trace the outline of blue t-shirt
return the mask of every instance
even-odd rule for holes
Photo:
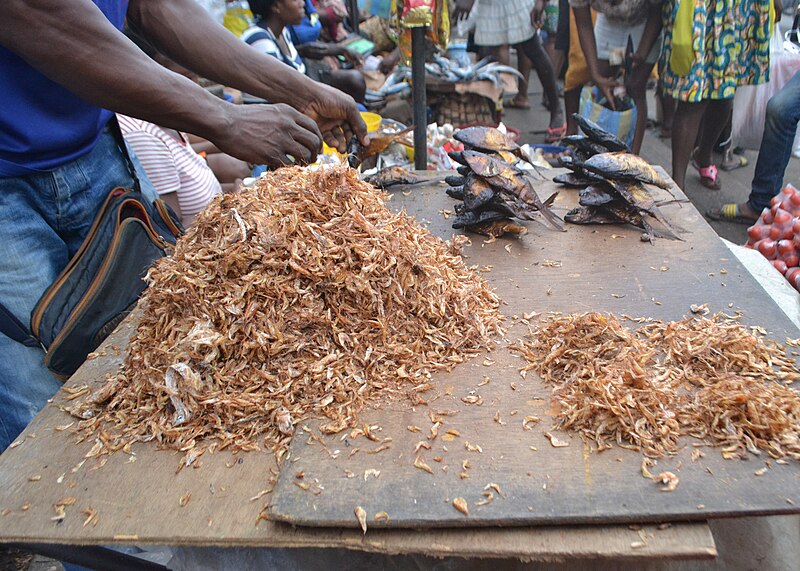
[[[300,45],[318,40],[320,36],[322,27],[318,14],[311,0],[305,0],[305,11],[306,15],[299,25],[289,26],[292,39],[295,45]]]
[[[88,103],[60,85],[50,80],[11,51],[0,45],[0,177],[10,177],[50,171],[91,151],[112,113]],[[116,28],[122,29],[129,0],[92,0]],[[67,59],[70,54],[62,54]]]

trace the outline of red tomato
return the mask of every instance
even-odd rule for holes
[[[769,227],[768,235],[771,240],[775,241],[779,240],[783,238],[783,232],[782,227],[776,224],[774,224]]]
[[[792,268],[800,265],[800,255],[796,252],[781,258],[786,264],[788,268]]]
[[[786,263],[782,260],[773,260],[772,264],[781,274],[785,274],[788,268],[787,267]]]
[[[792,206],[800,206],[800,193],[794,193],[789,197],[789,201]]]
[[[757,224],[748,228],[747,232],[750,239],[754,241],[757,241],[767,237],[769,233],[769,227],[767,226]],[[800,228],[800,220],[798,223],[798,228]],[[796,233],[800,235],[800,230]]]
[[[784,256],[795,252],[796,250],[793,240],[783,239],[777,242],[777,247],[778,255],[783,259]]]
[[[793,216],[789,212],[779,207],[774,214],[774,223],[778,225],[783,226],[791,222]]]
[[[786,240],[792,240],[794,236],[794,232],[792,227],[791,225],[787,225],[783,227],[783,234],[781,238],[781,239]]]
[[[793,222],[793,224],[792,228],[795,235],[800,235],[800,218],[795,218]]]
[[[752,249],[754,248],[753,244],[752,244],[748,242],[743,246],[748,249]]]
[[[776,207],[780,205],[784,197],[780,194],[773,197],[770,202],[770,206],[772,207]]]
[[[791,284],[795,284],[795,278],[800,275],[800,268],[796,267],[790,267],[785,274],[784,274],[786,278]]]
[[[777,253],[776,244],[773,240],[769,239],[759,241],[757,248],[767,259],[771,260],[775,259],[776,253]]]
[[[764,209],[764,210],[761,215],[760,219],[762,223],[767,225],[771,225],[774,219],[774,216],[772,211],[768,209]]]

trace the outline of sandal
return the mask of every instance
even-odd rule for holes
[[[734,203],[728,203],[717,209],[713,209],[706,212],[706,216],[712,220],[718,221],[738,223],[739,224],[753,225],[757,222],[758,218],[753,218],[743,215],[738,204]]]
[[[545,144],[554,144],[560,142],[562,138],[566,135],[567,126],[566,122],[560,127],[554,128],[548,127],[546,131],[545,140]]]
[[[508,108],[521,109],[525,110],[530,109],[530,103],[521,104],[517,101],[515,97],[504,102],[504,106]]]
[[[700,181],[703,186],[712,190],[720,190],[721,186],[718,175],[718,171],[716,166],[712,164],[705,167],[700,167],[699,163],[696,161],[695,157],[696,149],[692,152],[691,159],[691,164],[698,172],[700,176]]]
[[[738,155],[731,153],[729,156],[727,152],[725,157],[720,165],[720,168],[725,171],[730,171],[747,166],[749,162],[747,158],[743,156]]]

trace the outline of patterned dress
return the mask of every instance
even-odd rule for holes
[[[690,73],[685,76],[676,76],[669,63],[672,52],[672,34],[680,3],[692,0],[665,0],[663,9],[664,31],[664,47],[660,63],[665,91],[680,101],[697,102],[709,99],[732,99],[738,85],[755,85],[768,81],[770,32],[769,9],[772,0],[694,0],[694,17],[692,29],[694,57]]]

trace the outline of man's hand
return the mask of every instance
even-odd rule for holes
[[[531,11],[530,15],[530,19],[531,23],[534,28],[541,28],[543,24],[544,17],[545,11],[545,0],[536,0],[535,4]]]
[[[317,123],[322,134],[322,138],[326,144],[342,153],[347,152],[347,144],[354,134],[364,146],[369,143],[366,126],[352,97],[332,87],[318,83],[310,100],[307,104],[299,106],[298,109]]]
[[[456,0],[456,4],[453,13],[453,18],[457,20],[463,17],[467,17],[471,11],[474,4],[474,0]]]
[[[219,134],[212,137],[211,141],[223,152],[250,163],[267,164],[274,167],[296,163],[302,164],[314,161],[321,147],[322,136],[316,124],[308,117],[285,104],[272,105],[229,105],[229,126]]]

